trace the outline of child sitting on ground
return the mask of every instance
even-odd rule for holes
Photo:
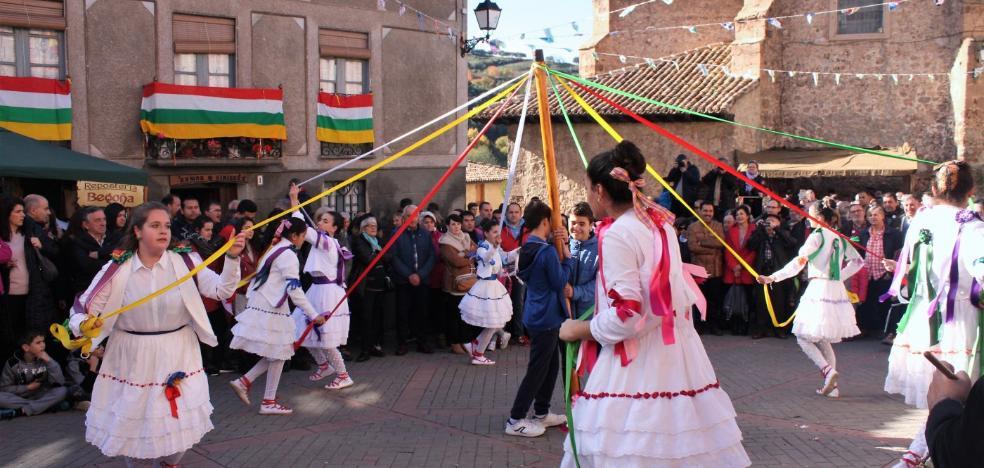
[[[30,331],[23,336],[19,342],[21,350],[7,360],[0,376],[0,403],[3,419],[7,419],[22,415],[34,415],[39,414],[65,401],[67,394],[64,377],[59,364],[46,353],[44,335],[36,331]]]

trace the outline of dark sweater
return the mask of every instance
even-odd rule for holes
[[[561,262],[556,250],[543,239],[531,234],[520,250],[518,270],[517,276],[526,283],[526,296],[524,304],[523,324],[528,329],[535,331],[544,331],[558,328],[568,316],[567,302],[562,292],[567,284],[574,267],[573,258]]]
[[[984,446],[981,442],[981,438],[984,433],[984,379],[978,379],[969,394],[965,405],[955,400],[947,399],[936,404],[930,411],[926,427],[926,439],[929,447],[933,465],[938,468],[973,467],[981,466],[984,455]]]

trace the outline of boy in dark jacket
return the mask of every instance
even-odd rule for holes
[[[67,395],[67,390],[64,386],[65,381],[60,366],[45,351],[45,340],[43,334],[33,331],[25,334],[20,341],[21,350],[8,359],[0,375],[0,408],[14,410],[13,412],[4,411],[4,416],[33,415],[39,414],[64,401]]]
[[[526,284],[526,297],[524,307],[523,323],[531,339],[530,355],[527,372],[519,388],[505,430],[505,434],[526,437],[536,437],[545,433],[545,428],[566,423],[566,417],[548,412],[560,365],[559,327],[569,314],[566,298],[572,296],[573,288],[568,284],[574,265],[569,249],[565,249],[563,260],[559,257],[554,247],[549,243],[551,208],[542,202],[534,201],[526,207],[523,218],[525,226],[532,229],[526,243],[521,247],[517,274]],[[534,407],[534,417],[526,418],[532,402]],[[566,236],[565,229],[558,229],[553,236]]]

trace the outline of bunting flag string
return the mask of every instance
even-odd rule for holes
[[[679,60],[674,60],[673,56],[656,58],[605,52],[594,52],[600,56],[608,56],[617,57],[620,62],[629,66],[603,73],[611,75],[626,72],[644,65],[652,67],[656,66],[657,62],[672,63],[678,70],[681,65],[695,67],[703,76],[708,76],[710,72],[716,70],[730,77],[744,77],[750,79],[756,79],[763,73],[767,74],[772,82],[775,82],[777,77],[785,76],[789,78],[794,78],[798,75],[810,75],[814,80],[815,85],[820,83],[822,77],[833,77],[835,85],[842,85],[841,75],[853,76],[858,80],[864,80],[870,78],[882,79],[886,76],[892,77],[895,84],[899,84],[900,81],[913,82],[918,77],[923,77],[930,82],[935,82],[937,77],[949,77],[951,72],[916,72],[904,71],[882,72],[829,71],[809,70],[793,70],[764,68],[758,69],[756,73],[750,72],[739,74],[735,73],[725,65],[708,63],[683,63]],[[966,72],[970,75],[981,73],[980,69]],[[630,59],[641,61],[636,63],[629,63]]]
[[[812,25],[815,18],[821,15],[841,15],[850,16],[863,9],[880,8],[887,8],[889,12],[896,12],[902,4],[917,0],[895,0],[860,6],[784,15],[766,17],[730,19],[713,22],[668,26],[651,26],[640,29],[611,30],[607,34],[612,36],[625,34],[675,30],[686,30],[696,34],[698,28],[721,28],[732,31],[736,24],[747,24],[760,21],[764,21],[771,26],[779,29],[783,28],[783,20],[803,19],[808,25]],[[658,0],[650,0],[613,10],[611,14],[617,14],[621,19],[634,12],[640,6],[653,3]],[[944,3],[940,0],[935,0],[935,5],[938,6]],[[673,2],[662,0],[668,4]]]

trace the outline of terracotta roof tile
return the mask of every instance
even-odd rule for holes
[[[726,74],[720,67],[710,66],[707,75],[702,74],[696,64],[730,66],[731,48],[729,44],[718,43],[687,51],[649,64],[643,63],[588,78],[592,81],[621,90],[702,113],[720,115],[732,115],[731,108],[737,98],[752,88],[757,80],[742,76]],[[684,114],[667,108],[604,93],[609,98],[643,116],[675,116]],[[622,115],[619,111],[596,98],[578,90],[582,97],[603,116]],[[558,89],[564,100],[565,108],[571,116],[587,116],[586,112],[558,85]],[[519,99],[514,99],[504,111],[502,118],[518,118],[522,107],[521,94]],[[552,92],[549,101],[552,116],[557,117],[562,115]],[[495,105],[478,116],[487,119],[497,110]],[[528,116],[538,116],[538,109],[534,102],[530,104]],[[680,67],[673,65],[674,60]]]
[[[508,172],[506,168],[475,162],[468,162],[466,169],[466,183],[494,182],[507,180],[508,176]]]

